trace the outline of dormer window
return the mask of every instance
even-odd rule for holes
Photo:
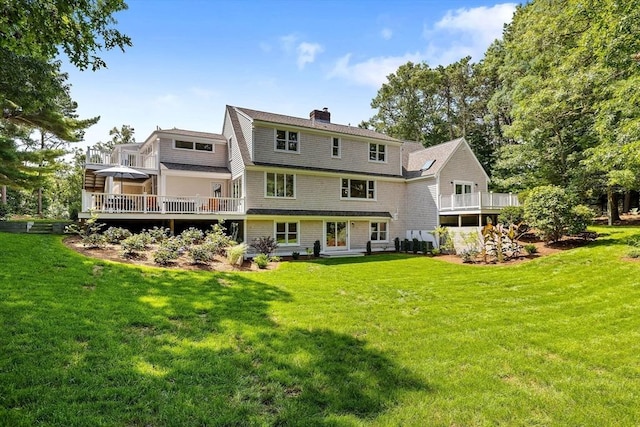
[[[177,149],[193,150],[198,151],[213,152],[213,144],[209,143],[203,143],[190,141],[174,140],[174,148]]]
[[[298,132],[282,130],[276,130],[275,149],[277,151],[292,152],[299,153]]]
[[[386,162],[386,145],[374,143],[369,143],[369,161],[376,162]]]

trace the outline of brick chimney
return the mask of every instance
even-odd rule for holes
[[[331,114],[326,106],[321,110],[312,110],[309,116],[312,121],[317,121],[329,123],[331,122]]]

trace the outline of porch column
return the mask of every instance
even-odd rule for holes
[[[459,214],[458,217],[458,227],[462,227],[462,215]]]

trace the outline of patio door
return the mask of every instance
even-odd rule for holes
[[[473,205],[473,201],[472,188],[473,183],[467,182],[463,182],[455,181],[455,193],[453,207],[468,207]]]
[[[327,221],[325,224],[325,250],[330,251],[349,250],[349,243],[348,222],[344,221]]]

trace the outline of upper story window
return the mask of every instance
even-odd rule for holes
[[[342,179],[341,190],[341,197],[345,198],[364,199],[375,200],[376,194],[375,185],[375,181],[371,180]]]
[[[197,151],[214,152],[213,144],[209,143],[205,143],[189,141],[175,140],[174,143],[174,148],[179,149],[193,150]]]
[[[369,161],[378,162],[386,162],[386,145],[374,143],[369,143]]]
[[[332,140],[331,157],[336,158],[341,158],[341,142],[340,138],[334,137]]]
[[[265,175],[266,179],[265,190],[265,197],[290,198],[295,198],[295,175],[291,174],[274,173],[266,172]]]
[[[278,151],[293,152],[297,153],[299,150],[298,132],[282,130],[276,130],[275,150]]]

